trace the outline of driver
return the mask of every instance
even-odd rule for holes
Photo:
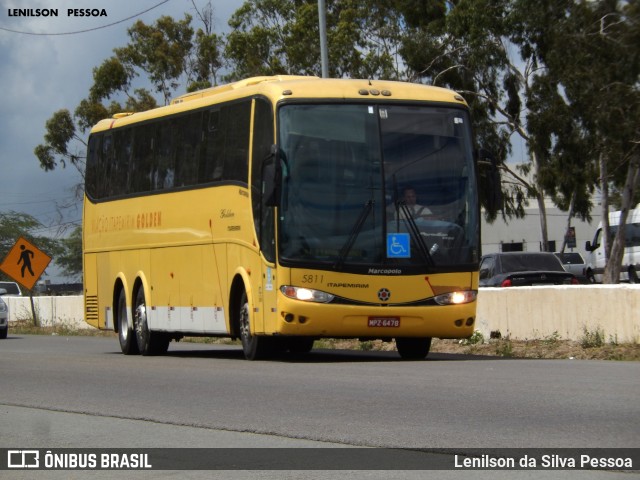
[[[424,219],[428,218],[432,216],[432,212],[428,207],[417,204],[417,197],[415,189],[409,186],[403,189],[403,201],[406,206],[408,211],[410,212],[414,219]],[[405,219],[405,209],[399,209],[398,213],[400,219]]]

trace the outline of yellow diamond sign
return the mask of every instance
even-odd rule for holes
[[[44,272],[51,260],[49,256],[23,237],[20,237],[0,265],[0,270],[29,290],[31,290],[40,277]]]

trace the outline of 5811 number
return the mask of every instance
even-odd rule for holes
[[[316,283],[322,283],[323,281],[323,275],[319,274],[306,274],[302,275],[302,280],[301,280],[303,284]]]

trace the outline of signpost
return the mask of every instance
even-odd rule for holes
[[[21,236],[16,242],[0,265],[0,270],[17,282],[30,291],[30,297],[34,324],[37,325],[36,315],[31,291],[51,261],[51,257],[39,249],[33,244]]]
[[[567,231],[565,235],[565,243],[567,247],[572,249],[577,247],[576,246],[576,238],[575,227],[568,227]]]

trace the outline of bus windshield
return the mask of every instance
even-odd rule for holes
[[[279,260],[284,265],[298,266],[367,273],[378,268],[399,273],[457,270],[477,264],[479,236],[475,172],[473,162],[470,123],[466,111],[458,108],[429,105],[379,104],[290,104],[281,106],[278,113],[279,143],[283,176],[279,216]]]

